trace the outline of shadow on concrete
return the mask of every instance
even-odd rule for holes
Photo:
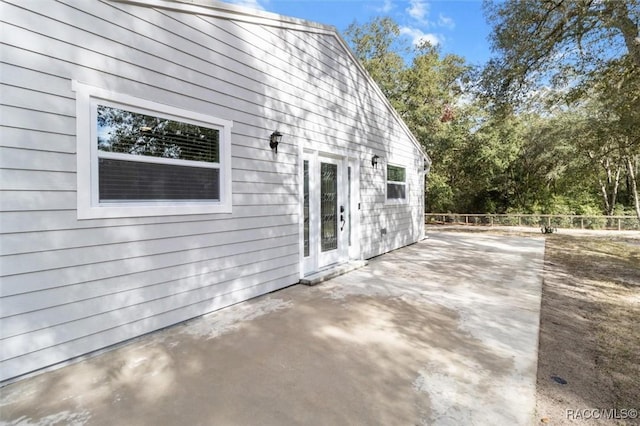
[[[369,266],[314,287],[294,286],[151,335],[120,348],[70,366],[3,387],[1,419],[11,424],[26,421],[102,424],[265,424],[528,424],[533,417],[542,248],[540,242],[523,239],[495,240],[486,236],[434,235],[430,239],[374,259]]]

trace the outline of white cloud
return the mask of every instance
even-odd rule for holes
[[[430,19],[431,7],[430,3],[426,0],[409,0],[409,6],[405,10],[409,16],[419,23],[421,27],[428,28],[445,28],[452,31],[455,27],[455,23],[453,19],[440,12],[437,20],[433,19]]]
[[[438,22],[438,26],[443,27],[450,29],[454,29],[455,27],[455,23],[452,18],[446,16],[441,13],[442,14],[439,14]]]
[[[226,2],[235,4],[239,6],[260,10],[265,10],[265,8],[261,3],[262,0],[225,0]]]
[[[374,9],[378,12],[381,13],[389,13],[395,6],[392,1],[393,0],[384,0],[384,2],[382,6],[378,8]]]
[[[417,46],[425,41],[429,42],[432,46],[436,46],[444,41],[444,37],[433,33],[425,33],[421,30],[417,28],[405,27],[401,27],[399,32],[403,35],[406,35],[410,37],[413,45]]]
[[[421,22],[426,23],[426,19],[429,13],[429,5],[426,1],[420,0],[410,0],[410,6],[406,10],[409,15],[416,20]]]

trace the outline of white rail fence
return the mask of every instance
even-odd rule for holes
[[[567,215],[525,214],[470,214],[448,213],[425,213],[425,224],[453,224],[495,226],[515,226],[561,228],[586,229],[615,230],[640,230],[640,222],[636,216],[601,216]]]

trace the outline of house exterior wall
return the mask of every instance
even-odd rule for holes
[[[2,194],[1,215],[0,381],[4,381],[295,283],[300,279],[300,152],[306,148],[360,159],[361,239],[365,259],[416,241],[423,236],[423,155],[407,131],[331,29],[267,15],[242,14],[232,7],[218,9],[152,0],[143,5],[134,2],[71,0],[10,0],[0,3],[2,24],[0,180]],[[83,141],[76,138],[76,97],[71,81],[234,122],[231,131],[232,213],[91,219],[77,219],[77,148]],[[407,167],[408,203],[386,204],[384,167],[389,162]],[[276,155],[269,149],[268,135],[277,128],[285,135]],[[375,153],[383,159],[376,170],[369,161]]]

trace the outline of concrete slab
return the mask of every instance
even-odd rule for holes
[[[0,418],[4,424],[193,425],[380,424],[478,425],[495,424],[525,425],[534,423],[536,365],[544,244],[543,238],[520,238],[450,233],[432,235],[422,242],[371,260],[368,266],[313,287],[296,286],[228,308],[202,318],[148,336],[98,356],[6,386],[0,390]]]
[[[307,276],[300,280],[300,284],[313,286],[353,271],[367,265],[369,261],[363,260],[355,260],[347,263],[338,265],[328,268]]]

